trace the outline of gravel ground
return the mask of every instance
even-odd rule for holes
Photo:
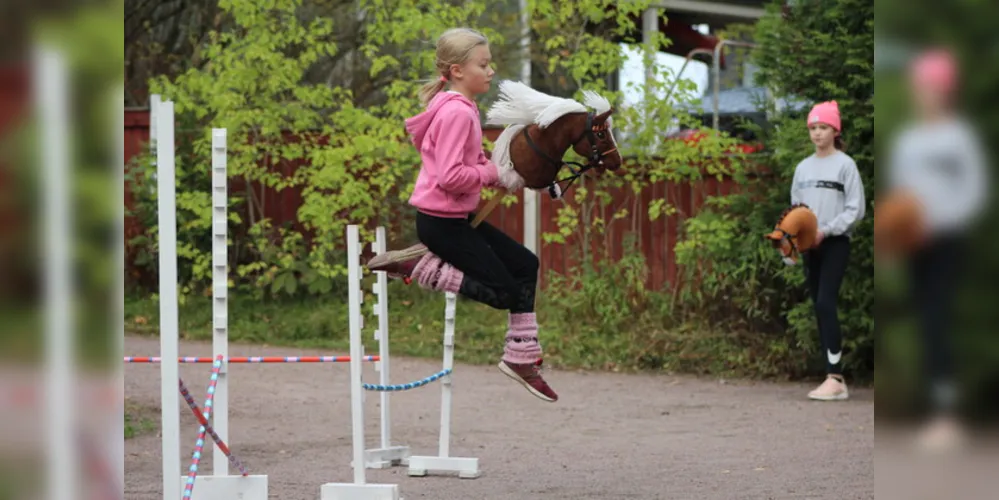
[[[812,402],[805,397],[810,384],[770,383],[658,375],[631,375],[547,370],[547,378],[562,398],[555,405],[539,401],[492,366],[456,366],[450,455],[479,458],[482,477],[464,480],[448,474],[409,478],[404,467],[366,471],[369,482],[399,484],[404,499],[861,499],[874,498],[874,405],[872,391],[853,388],[849,402]],[[321,484],[352,480],[348,365],[284,364],[280,365],[233,365],[230,370],[230,447],[254,474],[268,475],[271,500],[316,500]],[[440,390],[436,384],[393,395],[393,443],[410,445],[413,454],[436,454],[439,426]],[[125,442],[125,497],[131,500],[161,499],[161,446],[157,432],[148,432]],[[136,364],[125,366],[125,399],[159,424],[159,368]],[[393,357],[393,383],[419,379],[441,369],[438,361]],[[186,471],[198,429],[193,417],[181,400],[182,469]],[[210,365],[181,365],[181,376],[202,404]],[[336,353],[257,346],[230,345],[230,355],[312,355]],[[126,355],[158,355],[159,340],[128,336],[125,343]],[[368,447],[374,448],[378,437],[377,397],[366,399]],[[210,343],[182,342],[181,355],[211,356]],[[211,454],[206,446],[203,474],[211,470]],[[365,380],[376,381],[372,366],[365,369]]]

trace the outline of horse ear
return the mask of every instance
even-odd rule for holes
[[[593,123],[596,126],[602,126],[614,111],[611,107],[609,110],[603,113],[594,116]]]

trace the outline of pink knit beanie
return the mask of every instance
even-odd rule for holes
[[[837,131],[841,131],[841,122],[839,109],[836,101],[827,101],[815,105],[810,112],[807,119],[807,124],[822,123],[826,124],[832,127]]]
[[[950,93],[957,84],[957,64],[952,54],[944,49],[935,49],[924,52],[913,61],[910,68],[910,79],[916,86],[944,93]]]

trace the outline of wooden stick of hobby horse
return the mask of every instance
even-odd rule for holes
[[[486,206],[476,216],[471,224],[473,228],[477,227],[499,203],[508,192],[506,191],[502,193],[498,193],[488,201]]]

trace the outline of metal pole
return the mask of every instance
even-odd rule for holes
[[[713,129],[718,130],[719,124],[719,113],[720,73],[720,61],[724,46],[728,45],[754,48],[758,45],[754,43],[729,40],[720,40],[714,48],[713,69],[714,76],[713,81],[713,118],[712,123]]]
[[[695,54],[706,54],[712,57],[713,53],[712,49],[697,48],[690,51],[687,55],[683,64],[677,74],[666,96],[666,101],[668,102],[687,66]]]

